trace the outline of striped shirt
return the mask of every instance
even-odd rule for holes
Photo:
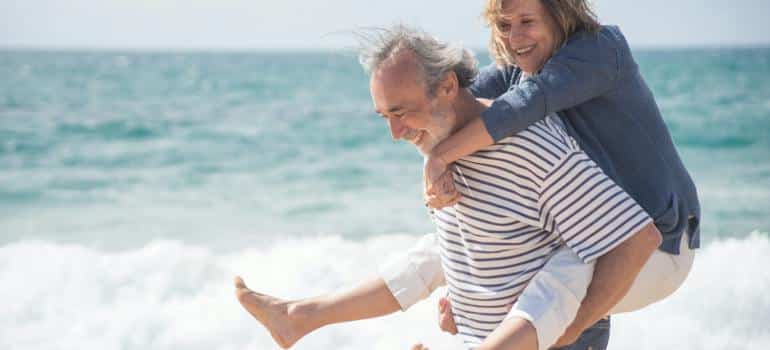
[[[611,250],[652,221],[642,208],[606,175],[577,145],[566,133],[558,119],[548,117],[521,132],[456,162],[454,172],[456,187],[463,197],[456,205],[432,212],[432,216],[437,228],[442,267],[459,333],[469,348],[475,348],[504,320],[510,309],[530,280],[545,264],[554,251],[564,244],[574,251],[582,261],[589,263]]]

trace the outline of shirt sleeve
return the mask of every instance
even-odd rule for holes
[[[480,71],[473,83],[469,88],[471,93],[478,98],[494,99],[505,93],[509,89],[511,84],[514,79],[514,75],[515,69],[512,67],[499,67],[493,63],[482,69]]]
[[[419,301],[427,298],[438,287],[445,285],[444,273],[441,264],[439,245],[435,234],[425,234],[408,252],[397,256],[380,268],[380,275],[384,280],[387,286],[404,311]]]
[[[602,171],[584,152],[578,150],[567,154],[547,175],[540,192],[539,205],[541,223],[546,231],[557,233],[568,247],[572,249],[585,263],[592,262],[638,232],[652,220],[640,205],[606,175]]]
[[[516,86],[497,98],[491,106],[481,114],[487,130],[495,141],[519,132],[548,115],[577,105],[608,92],[614,87],[620,74],[620,64],[625,42],[617,28],[605,26],[599,33],[577,33],[549,59],[538,74],[525,78]]]

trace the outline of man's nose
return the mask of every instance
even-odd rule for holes
[[[400,119],[395,117],[391,117],[387,119],[391,135],[393,140],[397,140],[401,138],[404,133],[406,129],[406,128],[403,123],[399,120]]]

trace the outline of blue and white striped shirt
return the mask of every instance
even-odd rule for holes
[[[566,133],[559,120],[549,116],[521,132],[456,162],[454,172],[456,186],[462,197],[457,205],[432,212],[437,228],[442,267],[459,333],[470,348],[478,345],[504,320],[510,309],[530,280],[546,263],[551,254],[563,244],[572,249],[584,262],[589,263],[609,251],[652,221],[645,211],[591,160]]]

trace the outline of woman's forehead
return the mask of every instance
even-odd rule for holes
[[[542,13],[543,7],[540,0],[503,0],[501,8],[497,15],[500,19],[510,19],[512,18],[530,15],[536,15]]]

